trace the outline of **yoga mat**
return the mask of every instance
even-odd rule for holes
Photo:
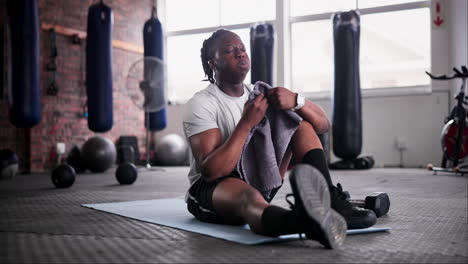
[[[181,199],[158,199],[156,200],[143,200],[122,202],[110,203],[84,204],[82,206],[89,208],[143,221],[166,226],[187,231],[248,245],[288,241],[299,239],[299,234],[285,235],[278,237],[270,237],[254,234],[247,225],[241,226],[234,226],[213,224],[201,222],[194,218],[187,210],[185,201]],[[391,230],[388,228],[369,228],[363,229],[348,230],[346,234],[350,235],[377,232],[381,232]]]

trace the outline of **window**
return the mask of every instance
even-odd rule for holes
[[[332,87],[333,81],[333,40],[332,23],[329,19],[299,23],[294,23],[291,30],[292,42],[291,57],[292,55],[292,84],[295,90],[301,92],[309,92],[328,91]]]
[[[291,0],[290,9],[290,15],[294,17],[295,16],[300,16],[332,12],[343,11],[347,11],[351,9],[355,8],[355,1],[345,0],[333,0],[321,1],[299,0]]]
[[[179,0],[168,0],[166,3],[166,30],[169,32],[173,31],[207,27],[211,27],[219,25],[219,0],[199,0],[195,1]]]
[[[411,1],[369,0],[357,0],[361,15],[360,32],[360,71],[361,85],[362,89],[416,86],[429,84],[429,78],[423,73],[430,68],[430,24],[428,3]],[[334,57],[332,22],[330,18],[334,11],[343,11],[351,9],[348,1],[333,0],[329,4],[324,2],[300,0],[291,0],[291,15],[299,15],[303,17],[292,17],[291,31],[292,85],[295,90],[302,92],[316,92],[331,91],[333,87]]]
[[[322,1],[300,0],[198,0],[165,0],[165,10],[166,54],[168,70],[168,97],[173,102],[184,102],[196,92],[206,87],[209,82],[201,82],[205,78],[200,59],[200,49],[204,39],[208,38],[217,28],[224,28],[237,32],[250,52],[250,26],[259,21],[268,21],[274,23],[277,34],[276,56],[284,54],[281,60],[286,65],[273,74],[286,83],[292,82],[288,88],[301,92],[330,92],[333,88],[334,54],[332,25],[331,16],[336,12],[347,11],[358,7],[361,15],[360,54],[360,68],[361,88],[369,89],[420,86],[429,84],[429,79],[423,72],[430,69],[430,1],[392,0],[334,0]],[[289,9],[289,13],[281,16],[276,21],[276,15]],[[290,34],[282,34],[290,29]],[[245,80],[250,81],[250,74]]]
[[[361,45],[360,66],[361,86],[364,88],[375,88],[398,87],[422,85],[429,85],[430,80],[424,72],[430,70],[430,42],[429,9],[415,9],[378,14],[363,15],[361,18]]]
[[[170,37],[167,41],[167,57],[168,89],[169,87],[168,96],[170,101],[183,101],[191,98],[194,93],[205,88],[209,83],[208,81],[204,82],[202,80],[206,79],[203,69],[200,56],[200,51],[203,41],[211,35],[211,31],[210,33],[193,34]],[[249,29],[243,29],[239,30],[232,30],[243,40],[246,50],[250,50],[249,36],[250,32]],[[250,73],[246,76],[246,80],[250,80]]]
[[[168,97],[171,102],[183,102],[192,97],[194,93],[205,88],[210,83],[201,81],[206,79],[202,66],[200,56],[200,50],[204,40],[208,38],[217,28],[226,28],[238,34],[244,43],[249,54],[250,54],[250,26],[256,22],[261,21],[270,21],[275,19],[276,9],[275,0],[257,0],[253,1],[249,0],[203,0],[199,1],[187,0],[168,0],[165,2],[166,8],[166,23],[165,28],[167,37],[166,42],[168,85]],[[246,81],[250,80],[250,73],[246,76]]]

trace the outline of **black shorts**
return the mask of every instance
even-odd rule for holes
[[[212,199],[214,191],[217,185],[224,180],[228,178],[236,178],[241,179],[241,177],[235,170],[232,173],[226,176],[219,178],[212,182],[207,182],[201,178],[192,184],[188,192],[187,205],[189,212],[193,215],[199,220],[203,222],[221,224],[225,223],[222,217],[217,214],[214,208]],[[266,199],[268,203],[272,200],[277,192],[281,186],[271,191],[269,198],[270,199]]]

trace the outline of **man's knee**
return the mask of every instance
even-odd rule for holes
[[[218,185],[213,194],[213,199],[214,203],[223,204],[229,204],[232,209],[233,206],[238,208],[238,210],[245,209],[250,204],[255,201],[264,200],[262,195],[254,188],[245,182],[239,179],[235,178],[227,178],[222,182]]]
[[[241,224],[246,222],[247,216],[252,209],[251,207],[255,207],[260,203],[266,203],[262,195],[255,189],[243,181],[233,178],[228,178],[218,185],[213,194],[213,204],[216,210],[224,219],[226,224]]]
[[[296,134],[300,134],[308,136],[313,136],[317,137],[317,134],[315,130],[312,125],[308,122],[304,121],[302,121],[299,126],[296,132]]]

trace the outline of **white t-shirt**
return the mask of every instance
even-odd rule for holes
[[[244,105],[252,88],[252,84],[244,84],[244,94],[239,97],[233,97],[226,94],[219,89],[217,85],[213,84],[209,84],[206,88],[198,92],[187,102],[183,119],[183,127],[185,136],[188,142],[190,137],[194,135],[217,127],[221,132],[223,143],[231,136],[242,115]],[[190,162],[191,166],[188,177],[191,184],[201,177],[200,165],[196,163],[193,155]]]

